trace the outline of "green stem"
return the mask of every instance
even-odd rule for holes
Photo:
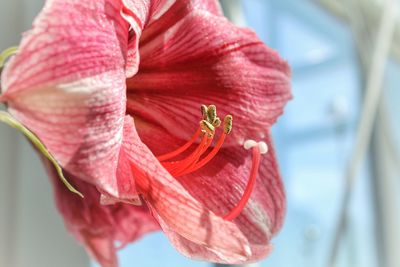
[[[3,67],[7,59],[11,56],[17,53],[18,51],[18,47],[11,47],[1,52],[0,57],[0,68]]]
[[[45,146],[39,139],[39,138],[28,129],[19,122],[8,113],[0,110],[0,121],[5,123],[21,132],[22,134],[26,136],[39,151],[53,164],[58,174],[60,179],[69,190],[83,198],[84,196],[70,184],[64,175],[61,167],[57,161],[50,153]]]

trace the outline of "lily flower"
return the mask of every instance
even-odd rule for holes
[[[253,31],[235,26],[223,17],[218,1],[207,0],[48,0],[29,31],[25,33],[16,55],[8,61],[2,73],[0,101],[6,103],[10,114],[32,138],[39,139],[46,152],[44,161],[54,184],[56,202],[68,228],[85,246],[91,255],[104,266],[117,266],[116,250],[148,232],[161,228],[176,249],[188,257],[222,263],[240,263],[257,261],[271,252],[270,240],[283,225],[285,206],[285,196],[271,139],[270,129],[290,98],[290,71],[286,62],[274,51],[261,42]],[[58,178],[62,174],[85,198],[70,192]],[[54,166],[63,168],[61,174]]]

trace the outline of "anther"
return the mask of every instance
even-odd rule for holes
[[[203,130],[211,132],[214,132],[215,131],[215,127],[212,124],[205,120],[203,120],[200,122],[200,126],[202,129]]]
[[[206,105],[201,105],[201,111],[203,119],[204,120],[208,120],[208,109]]]
[[[203,157],[203,154],[207,152],[212,143],[215,134],[215,130],[221,125],[221,120],[217,115],[216,109],[215,105],[206,106],[202,104],[201,109],[203,119],[199,122],[199,127],[197,131],[188,142],[181,147],[171,152],[157,157],[157,158],[162,164],[175,178],[195,171],[207,164],[218,153],[222,146],[226,137],[232,130],[232,115],[227,115],[224,119],[224,130],[219,139],[208,154]],[[190,147],[192,146],[199,137],[201,137],[201,141],[193,151],[191,154],[180,160],[169,160],[182,154]]]
[[[214,120],[213,125],[213,126],[217,128],[218,127],[221,125],[221,119],[218,117]]]
[[[224,122],[224,133],[228,134],[230,133],[232,129],[232,125],[233,117],[231,115],[227,115],[226,117],[225,115]]]
[[[214,123],[217,117],[216,106],[214,105],[210,105],[209,107],[208,105],[208,108],[207,112],[209,121],[211,124],[215,124]]]

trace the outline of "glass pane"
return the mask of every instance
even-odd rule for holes
[[[280,163],[286,186],[288,206],[286,222],[280,234],[273,241],[275,248],[271,256],[262,262],[261,266],[306,266],[327,266],[334,232],[337,226],[338,214],[344,190],[344,171],[354,143],[354,135],[361,101],[360,86],[361,82],[350,29],[346,27],[310,1],[302,0],[293,5],[293,1],[264,1],[244,0],[244,4],[249,26],[254,28],[262,34],[271,34],[264,40],[269,40],[282,55],[288,59],[293,71],[293,99],[288,105],[274,130]],[[370,267],[375,266],[373,205],[370,192],[370,170],[365,166],[360,175],[351,203],[350,215],[347,221],[346,234],[341,246],[338,266],[361,266]],[[265,16],[253,16],[253,12],[259,12],[267,9]],[[259,25],[269,25],[264,28]]]

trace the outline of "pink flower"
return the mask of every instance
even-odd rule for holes
[[[43,10],[34,22],[33,29],[25,34],[17,54],[7,65],[2,74],[2,94],[0,100],[7,103],[9,112],[39,138],[62,167],[67,178],[86,198],[72,194],[63,186],[53,168],[45,161],[53,180],[58,208],[63,215],[68,228],[103,266],[117,266],[116,250],[147,232],[161,228],[175,247],[186,256],[224,263],[238,263],[260,260],[271,251],[270,240],[283,224],[285,197],[270,136],[270,128],[291,96],[288,65],[273,51],[264,45],[252,31],[235,27],[223,17],[217,1],[208,0],[121,0],[53,0],[47,2]],[[218,107],[218,113],[233,116],[234,124],[231,134],[231,117],[227,116],[220,128],[213,106],[203,107],[203,115],[197,110],[202,103],[212,103]],[[170,152],[185,144],[187,140],[192,140],[175,153]],[[244,150],[243,143],[252,151]],[[253,139],[264,142],[246,141]]]

